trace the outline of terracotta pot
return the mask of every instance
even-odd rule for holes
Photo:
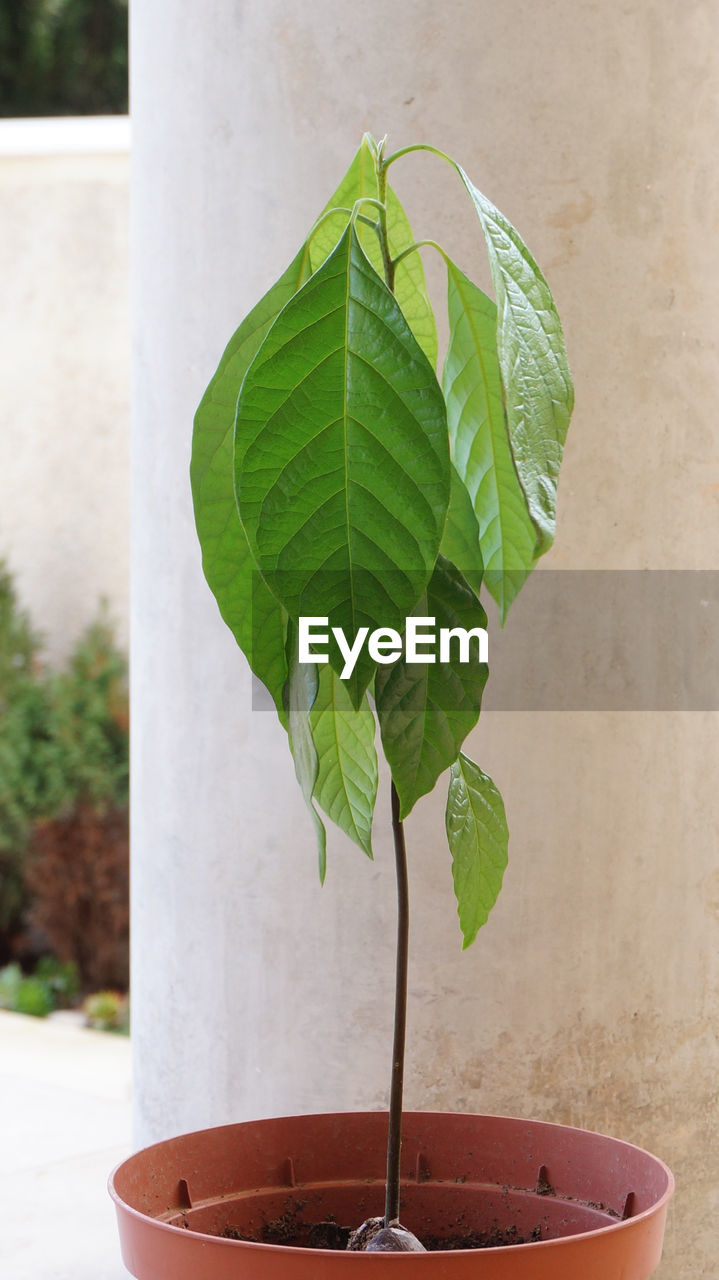
[[[402,1223],[420,1237],[453,1235],[467,1229],[484,1234],[513,1231],[533,1242],[480,1249],[414,1254],[355,1253],[240,1241],[215,1234],[228,1227],[261,1238],[265,1224],[285,1219],[309,1239],[312,1225],[331,1219],[351,1227],[383,1211],[386,1113],[304,1116],[231,1125],[181,1136],[145,1149],[118,1166],[111,1178],[125,1265],[138,1280],[384,1280],[412,1275],[420,1280],[647,1280],[659,1262],[672,1175],[660,1160],[623,1141],[553,1124],[495,1117],[417,1112],[404,1115]]]

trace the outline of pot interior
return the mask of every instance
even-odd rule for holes
[[[409,1113],[405,1116],[402,1161],[402,1223],[423,1240],[433,1236],[439,1249],[523,1243],[567,1237],[616,1225],[649,1211],[671,1192],[671,1176],[660,1161],[630,1144],[562,1126],[494,1117]],[[386,1115],[382,1113],[298,1117],[236,1125],[186,1135],[144,1150],[123,1164],[113,1178],[116,1197],[136,1211],[166,1225],[202,1235],[308,1247],[345,1248],[348,1230],[383,1212]]]
[[[402,1183],[402,1223],[424,1242],[431,1240],[434,1249],[507,1245],[562,1237],[607,1226],[619,1220],[616,1214],[600,1207],[518,1189],[489,1187],[476,1184]],[[384,1184],[342,1183],[331,1187],[307,1185],[294,1190],[270,1191],[266,1189],[205,1200],[198,1205],[163,1215],[163,1220],[172,1225],[209,1235],[274,1244],[345,1249],[350,1231],[366,1219],[383,1213]]]

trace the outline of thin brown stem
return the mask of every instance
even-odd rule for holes
[[[384,1222],[385,1227],[398,1223],[400,1211],[400,1168],[407,1001],[409,921],[409,896],[406,849],[398,794],[393,781],[391,787],[391,808],[397,884],[397,929],[393,1044],[389,1110],[385,1209]],[[386,206],[387,192],[386,169],[380,149],[378,169],[379,219],[380,239],[386,283],[389,290],[394,293],[395,269],[389,243]]]
[[[409,896],[406,851],[403,826],[400,816],[399,798],[393,782],[391,792],[392,825],[395,855],[398,905],[395,992],[394,1032],[389,1112],[385,1214],[384,1221],[386,1227],[399,1221],[400,1207],[400,1161],[406,1027],[409,925]]]

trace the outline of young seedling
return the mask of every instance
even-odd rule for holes
[[[461,749],[478,718],[488,669],[480,646],[487,619],[479,596],[484,586],[497,603],[502,623],[522,584],[554,538],[556,485],[574,396],[560,323],[548,285],[516,230],[451,159],[430,146],[412,146],[388,155],[386,145],[366,134],[349,170],[292,262],[233,335],[196,413],[191,473],[195,513],[207,581],[253,672],[270,693],[285,731],[317,838],[320,878],[326,873],[325,814],[371,858],[373,817],[377,787],[376,722],[391,775],[391,817],[396,859],[399,918],[385,1216],[361,1229],[359,1248],[421,1248],[399,1225],[399,1171],[406,1011],[409,905],[403,820],[449,769],[446,826],[463,946],[470,946],[497,899],[506,865],[508,834],[503,802],[494,782]],[[394,163],[423,150],[447,161],[474,207],[487,248],[495,298],[485,295],[433,239],[417,243],[387,176]],[[419,251],[423,246],[441,254],[447,271],[449,339],[439,384],[436,328]],[[447,637],[438,652],[431,636]]]

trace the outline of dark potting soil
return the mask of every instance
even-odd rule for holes
[[[541,1239],[541,1228],[538,1224],[529,1234],[520,1234],[516,1227],[502,1228],[497,1226],[488,1232],[480,1233],[474,1231],[439,1237],[433,1236],[425,1236],[422,1241],[428,1251],[446,1251],[464,1249],[478,1249],[508,1246],[536,1242]]]
[[[295,1210],[267,1223],[262,1229],[260,1236],[246,1234],[232,1226],[226,1227],[221,1234],[225,1238],[293,1247],[327,1250],[345,1250],[352,1230],[331,1220],[311,1224],[300,1221]],[[479,1249],[520,1244],[538,1241],[541,1237],[541,1227],[537,1226],[528,1234],[520,1234],[516,1227],[501,1228],[497,1225],[488,1232],[460,1231],[441,1236],[423,1234],[420,1238],[427,1251],[448,1251],[462,1249]]]
[[[245,1233],[233,1226],[227,1226],[221,1234],[224,1238],[291,1247],[310,1248],[326,1250],[346,1250],[351,1230],[343,1227],[331,1220],[314,1224],[299,1222],[296,1213],[289,1212],[282,1216],[264,1225],[259,1236]]]

